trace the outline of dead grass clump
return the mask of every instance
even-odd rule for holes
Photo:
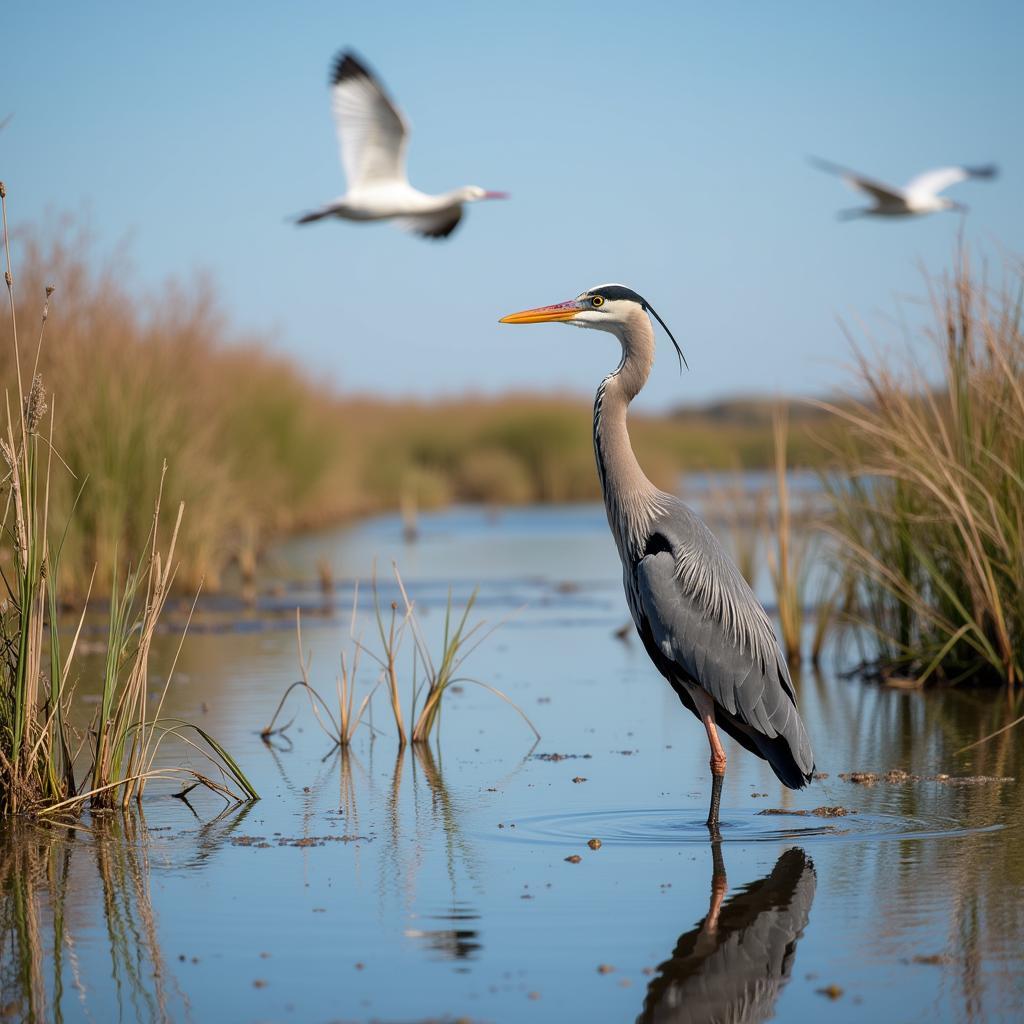
[[[42,310],[33,356],[26,362],[18,337],[18,318],[8,236],[6,190],[0,182],[6,284],[10,308],[5,424],[0,430],[0,450],[4,465],[2,518],[0,522],[0,730],[0,818],[19,813],[49,814],[79,809],[87,800],[98,806],[126,806],[132,797],[140,799],[148,779],[171,776],[235,797],[234,784],[249,798],[257,796],[237,765],[212,737],[188,723],[160,717],[164,699],[173,674],[173,664],[154,710],[149,707],[148,684],[151,641],[177,568],[175,553],[182,522],[182,505],[166,548],[160,544],[161,473],[140,563],[120,573],[114,565],[108,644],[101,703],[89,735],[78,736],[68,722],[74,696],[71,671],[81,629],[81,618],[65,655],[58,625],[59,610],[64,601],[62,564],[71,527],[54,516],[53,495],[68,466],[62,449],[54,445],[55,400],[43,385],[44,335],[53,287],[41,288]],[[157,754],[165,737],[174,735],[207,757],[220,782],[189,768],[157,765]],[[76,780],[77,755],[89,741],[94,736],[92,763],[80,782]],[[85,492],[85,484],[75,481],[78,496]]]
[[[972,274],[965,254],[953,274],[930,288],[935,322],[928,335],[941,360],[942,378],[936,383],[910,358],[897,370],[857,349],[857,384],[862,396],[831,410],[846,423],[851,443],[836,451],[839,474],[831,489],[834,529],[842,547],[844,570],[855,589],[854,620],[868,630],[873,640],[867,667],[881,674],[911,676],[918,680],[1021,682],[1024,662],[1024,338],[1020,317],[1024,273],[1019,264],[1007,268],[1005,286],[996,290]]]

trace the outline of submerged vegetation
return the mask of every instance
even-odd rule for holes
[[[1021,320],[1024,272],[1019,264],[1008,269],[1004,286],[999,290],[973,275],[965,256],[954,274],[933,289],[934,325],[931,335],[944,372],[938,387],[909,359],[903,373],[860,351],[857,362],[859,398],[830,410],[849,426],[851,444],[836,451],[836,473],[831,479],[832,527],[840,543],[844,571],[856,598],[855,624],[865,627],[873,641],[864,655],[876,673],[911,677],[920,684],[928,680],[1021,683],[1024,670],[1024,335]]]
[[[54,440],[55,403],[43,384],[44,336],[52,287],[39,290],[45,300],[31,365],[25,362],[18,338],[14,285],[6,226],[6,191],[0,182],[6,286],[10,305],[10,356],[14,379],[6,391],[5,422],[0,434],[0,453],[4,467],[0,557],[0,817],[21,813],[47,814],[75,810],[88,802],[97,807],[126,806],[132,798],[141,799],[147,780],[171,777],[237,797],[231,785],[250,798],[257,795],[229,754],[209,734],[187,723],[160,716],[174,668],[172,663],[154,708],[150,708],[150,646],[178,566],[176,554],[184,511],[181,504],[169,539],[162,533],[160,513],[164,476],[157,477],[155,508],[147,501],[148,532],[143,537],[141,561],[121,570],[113,563],[108,640],[99,709],[88,732],[81,735],[72,724],[75,658],[84,611],[65,654],[58,624],[63,598],[63,558],[70,529],[55,513],[51,499],[66,468],[62,445]],[[207,758],[220,782],[192,768],[165,766],[157,757],[164,739],[173,735]],[[90,767],[77,779],[78,756],[91,744]],[[86,494],[89,485],[75,479],[76,494]]]

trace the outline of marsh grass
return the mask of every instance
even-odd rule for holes
[[[356,706],[356,686],[362,649],[356,631],[359,597],[358,582],[354,588],[349,636],[352,644],[350,652],[342,650],[340,654],[340,669],[336,677],[337,715],[310,681],[312,654],[306,654],[303,646],[300,609],[296,609],[296,644],[301,678],[286,688],[269,723],[261,732],[261,738],[267,743],[276,735],[285,735],[294,718],[280,726],[278,723],[292,693],[300,688],[307,696],[319,726],[333,743],[332,750],[339,747],[346,753],[357,730],[370,706],[373,695],[379,684],[379,680],[364,695]]]
[[[909,676],[919,684],[929,681],[1021,683],[1024,666],[1024,343],[1021,322],[1024,270],[1019,263],[1006,268],[1004,285],[997,289],[973,275],[966,255],[962,255],[954,272],[930,286],[934,325],[928,335],[942,371],[937,383],[910,357],[897,370],[855,346],[858,398],[827,409],[846,424],[850,443],[835,450],[838,473],[830,490],[835,535],[840,542],[845,572],[855,590],[856,606],[851,619],[870,633],[872,644],[865,668],[883,676]]]
[[[6,189],[0,182],[0,203],[16,394],[5,394],[5,424],[0,441],[0,454],[7,469],[0,534],[0,578],[4,592],[0,608],[0,815],[72,813],[88,802],[101,807],[126,806],[133,797],[140,801],[148,779],[181,778],[237,799],[233,785],[251,799],[257,794],[229,754],[208,734],[194,725],[160,715],[175,668],[172,664],[155,709],[148,707],[149,666],[152,640],[177,569],[175,551],[184,509],[181,505],[166,549],[159,544],[161,479],[142,561],[115,576],[111,599],[107,654],[100,705],[90,734],[79,736],[70,723],[74,695],[72,668],[84,617],[84,609],[66,654],[62,650],[59,614],[62,605],[61,568],[68,527],[57,529],[50,511],[56,469],[68,466],[54,444],[54,402],[39,371],[52,286],[46,288],[31,371],[26,377],[19,342],[7,219]],[[219,781],[190,767],[156,764],[162,742],[171,735],[207,759]],[[76,779],[76,761],[92,735],[92,763],[79,783]]]

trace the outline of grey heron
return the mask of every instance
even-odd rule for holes
[[[411,187],[406,174],[406,154],[409,132],[409,123],[375,76],[350,52],[342,52],[336,57],[331,73],[332,105],[342,162],[348,187],[344,195],[296,218],[297,224],[306,224],[330,217],[359,221],[392,220],[401,228],[428,238],[448,237],[460,223],[465,204],[487,199],[507,198],[507,194],[469,185],[438,195],[429,195]]]
[[[655,339],[649,313],[657,318],[671,338],[682,366],[684,355],[664,322],[640,294],[618,283],[589,288],[573,300],[507,315],[499,322],[513,324],[556,322],[611,333],[620,341],[622,355],[618,367],[599,384],[594,407],[593,436],[598,474],[609,524],[622,562],[624,586],[630,612],[648,655],[685,705],[703,723],[711,750],[712,795],[707,825],[716,834],[727,757],[716,730],[720,729],[769,764],[784,786],[796,789],[808,784],[815,769],[811,746],[798,710],[790,674],[770,621],[743,576],[703,521],[682,500],[655,487],[643,472],[632,449],[627,428],[627,409],[647,380],[654,361]]]
[[[841,219],[863,216],[875,216],[894,217],[922,215],[944,211],[967,211],[967,206],[938,194],[949,187],[970,179],[988,179],[996,177],[997,169],[994,165],[975,167],[946,167],[925,172],[913,178],[901,188],[890,186],[828,161],[812,158],[811,162],[821,169],[840,176],[844,182],[852,188],[868,195],[874,201],[872,206],[841,211],[839,215]]]

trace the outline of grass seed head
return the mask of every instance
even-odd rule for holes
[[[48,405],[41,375],[37,373],[33,378],[30,391],[25,400],[25,418],[27,430],[31,433],[35,433],[42,419],[48,410]]]

